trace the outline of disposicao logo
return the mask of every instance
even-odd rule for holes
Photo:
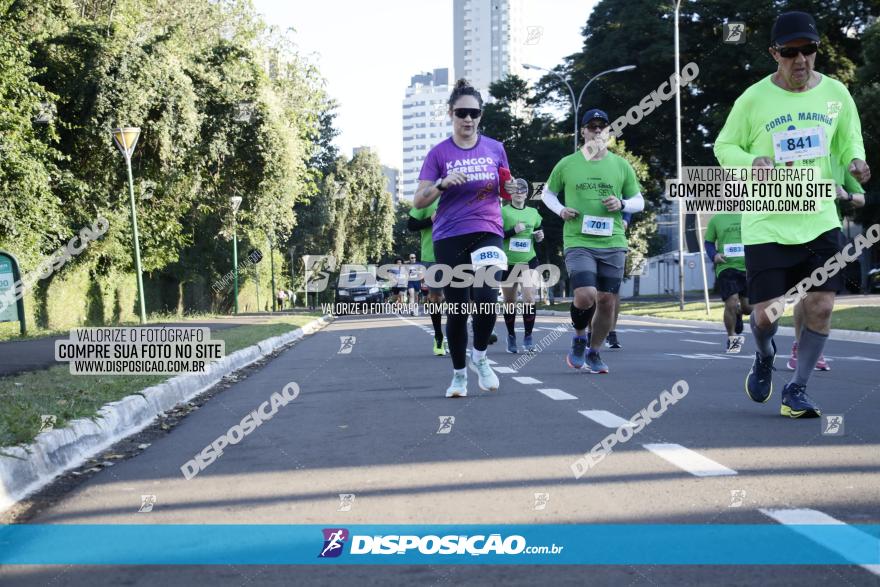
[[[344,544],[349,536],[349,531],[344,528],[331,528],[322,530],[324,537],[323,548],[319,555],[319,558],[329,558],[338,557],[342,554]]]

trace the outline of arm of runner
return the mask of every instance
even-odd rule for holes
[[[644,210],[645,204],[644,198],[640,192],[639,192],[628,198],[625,198],[625,205],[624,203],[625,213],[630,214],[640,212]]]
[[[623,212],[621,215],[621,220],[623,224],[624,230],[626,230],[631,222],[633,214],[632,214],[628,212]]]
[[[714,242],[709,241],[704,241],[704,247],[707,258],[714,263],[716,262],[715,258],[717,254],[717,250]]]
[[[410,216],[407,223],[407,230],[414,232],[418,232],[424,229],[432,226],[433,222],[430,217],[423,219],[418,219],[414,217]]]
[[[513,236],[517,233],[516,228],[515,226],[504,231],[504,237],[505,239],[509,238]]]
[[[830,149],[832,156],[836,156],[847,165],[849,173],[855,177],[862,185],[870,179],[870,171],[865,161],[866,157],[860,121],[856,105],[849,92],[844,90],[845,96],[844,103],[839,113],[837,129],[831,141]]]
[[[541,199],[550,210],[565,220],[572,218],[578,215],[578,212],[572,208],[564,206],[559,200],[557,194],[551,191],[546,184],[545,185],[542,191]]]
[[[749,107],[741,96],[734,104],[721,131],[716,139],[713,150],[720,166],[728,168],[733,167],[751,167],[758,156],[746,150],[750,146],[748,117]]]

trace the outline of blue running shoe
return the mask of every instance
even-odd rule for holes
[[[603,362],[598,351],[591,350],[587,351],[585,368],[589,373],[596,374],[603,374],[609,372],[608,366]]]
[[[534,352],[535,349],[532,336],[533,335],[529,334],[525,335],[523,341],[524,351],[528,353]]]
[[[569,367],[576,369],[580,369],[584,366],[585,354],[587,347],[587,340],[585,337],[573,336],[571,350],[566,357],[566,361]]]
[[[784,386],[782,393],[781,415],[793,418],[816,418],[821,416],[821,412],[819,408],[805,392],[806,386],[790,383]]]
[[[507,353],[517,354],[518,353],[516,337],[515,335],[508,335],[507,346]]]
[[[754,401],[760,403],[766,403],[772,394],[772,371],[776,369],[773,367],[776,351],[775,341],[771,341],[774,353],[771,357],[763,358],[756,352],[756,357],[752,367],[747,376],[745,383],[745,390],[748,396]]]

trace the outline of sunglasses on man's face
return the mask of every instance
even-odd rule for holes
[[[799,53],[805,56],[809,56],[815,54],[818,50],[818,43],[812,43],[796,47],[774,47],[781,57],[789,59],[797,57]]]
[[[481,110],[473,108],[457,108],[453,110],[455,116],[461,119],[465,119],[468,115],[473,119],[480,118],[481,114]]]

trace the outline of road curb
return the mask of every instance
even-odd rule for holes
[[[4,454],[0,456],[0,512],[7,510],[20,500],[44,487],[60,474],[79,465],[122,439],[138,432],[148,426],[162,413],[202,393],[219,382],[224,376],[243,368],[281,348],[318,331],[334,320],[333,316],[325,315],[291,332],[263,340],[254,345],[239,350],[212,364],[205,373],[180,375],[101,407],[94,418],[76,419],[64,428],[49,430],[38,435],[30,445],[2,448]]]
[[[664,318],[629,314],[622,312],[620,316],[659,324],[670,323],[686,326],[696,326],[721,331],[725,330],[724,325],[717,322],[684,319]],[[832,329],[829,336],[829,340],[875,344],[880,344],[880,333],[837,329]],[[562,316],[569,316],[568,312],[548,310],[538,310],[537,315]],[[782,336],[794,336],[794,329],[790,327],[780,326],[777,333]]]

